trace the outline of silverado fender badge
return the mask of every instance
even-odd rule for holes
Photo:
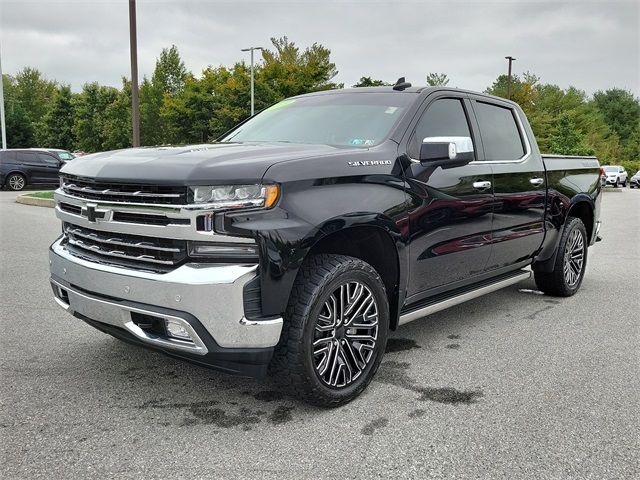
[[[386,165],[390,165],[393,163],[389,160],[375,160],[371,161],[356,161],[348,162],[349,167],[370,166]]]

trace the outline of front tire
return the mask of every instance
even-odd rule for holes
[[[538,289],[549,295],[565,297],[574,295],[580,287],[584,276],[587,261],[588,241],[586,229],[582,220],[576,217],[568,217],[563,233],[558,246],[558,250],[553,270],[549,272],[534,271],[535,281]]]
[[[337,407],[354,399],[368,386],[377,370],[385,350],[389,326],[389,313],[388,300],[384,285],[378,273],[367,263],[359,259],[342,255],[321,254],[312,256],[305,261],[299,272],[292,291],[285,317],[282,334],[270,366],[270,372],[290,393],[309,403],[323,407]]]
[[[26,185],[26,179],[24,175],[17,173],[11,173],[6,180],[6,184],[9,189],[15,191],[20,191],[24,189]]]

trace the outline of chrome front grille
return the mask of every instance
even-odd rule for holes
[[[61,186],[64,192],[74,197],[99,201],[112,202],[128,202],[133,203],[182,205],[187,203],[187,187],[182,187],[151,185],[140,185],[103,182],[85,178],[63,175]]]
[[[66,248],[73,254],[96,262],[130,267],[143,268],[154,271],[168,271],[183,263],[187,256],[187,242],[182,240],[149,237],[100,231],[82,227],[67,223],[63,224],[66,240]]]

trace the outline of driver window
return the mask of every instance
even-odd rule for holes
[[[424,138],[431,137],[451,136],[472,137],[465,111],[460,99],[445,98],[437,100],[430,105],[417,124],[415,130],[410,146],[409,154],[413,158],[418,158],[421,144]]]
[[[59,165],[59,161],[53,157],[49,155],[43,153],[39,153],[38,156],[39,160],[43,162],[48,164],[57,166]]]

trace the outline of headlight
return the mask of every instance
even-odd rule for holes
[[[225,186],[202,186],[190,187],[190,203],[199,204],[209,204],[212,208],[227,209],[254,207],[270,208],[274,206],[278,199],[280,193],[278,185],[229,185]]]

